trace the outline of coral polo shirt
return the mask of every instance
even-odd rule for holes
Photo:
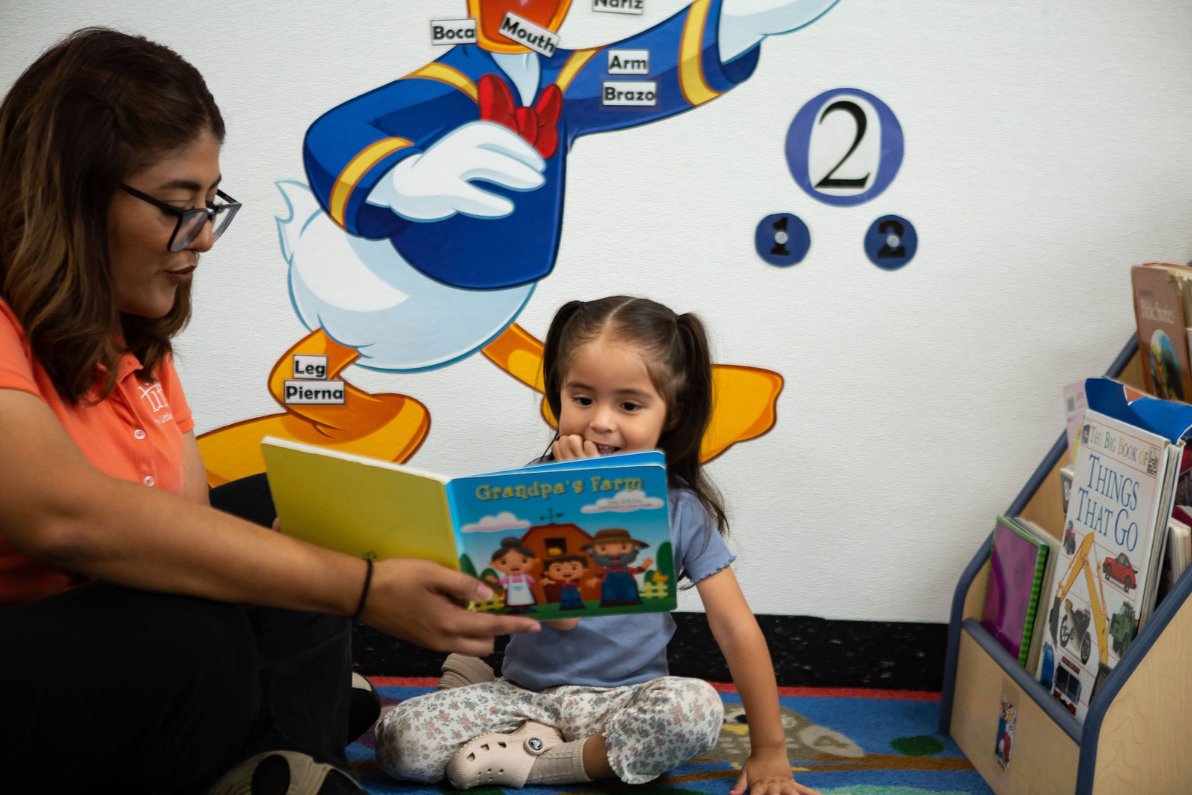
[[[194,427],[192,417],[171,359],[167,357],[157,368],[157,382],[146,380],[140,361],[132,354],[125,354],[119,362],[115,389],[103,402],[93,405],[83,402],[73,406],[61,399],[41,364],[33,356],[29,342],[8,305],[0,299],[0,389],[22,390],[38,397],[48,405],[88,461],[108,476],[182,494],[184,474],[183,435]],[[4,537],[4,528],[0,525],[0,608],[57,593],[84,581],[80,575],[70,573],[24,555]]]

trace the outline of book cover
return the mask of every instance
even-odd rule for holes
[[[1158,597],[1159,602],[1175,584],[1192,562],[1192,527],[1185,521],[1173,515],[1168,528],[1168,541],[1164,557]],[[1189,512],[1185,509],[1179,513],[1185,516]]]
[[[1188,339],[1183,310],[1180,282],[1166,267],[1155,265],[1142,265],[1132,267],[1131,272],[1140,355],[1143,363],[1143,377],[1147,392],[1159,398],[1186,401],[1192,399],[1192,371],[1190,373]]]
[[[1067,441],[1071,461],[1075,461],[1079,446],[1078,432],[1083,414],[1088,407],[1085,384],[1087,379],[1067,386],[1063,389],[1064,397]],[[1112,382],[1116,386],[1120,386],[1127,401],[1133,401],[1147,396],[1147,393],[1116,380],[1105,377],[1101,380]]]
[[[1074,477],[1074,469],[1070,466],[1065,466],[1060,471],[1062,505],[1062,510],[1066,517],[1068,509],[1072,484]]]
[[[660,452],[630,453],[454,478],[411,467],[269,437],[261,445],[281,531],[297,538],[358,557],[377,559],[400,556],[428,559],[488,582],[495,592],[492,600],[468,606],[480,612],[524,613],[541,620],[592,615],[663,611],[676,607],[676,581],[671,538],[665,456]]]
[[[1080,422],[1087,405],[1084,387],[1084,380],[1064,387],[1063,392],[1065,409],[1066,429],[1069,451],[1074,461],[1077,448],[1076,440]]]
[[[1022,517],[1014,517],[1014,521],[1025,531],[1032,534],[1049,548],[1039,589],[1038,606],[1030,625],[1030,640],[1028,657],[1024,666],[1030,672],[1036,671],[1046,633],[1047,613],[1045,601],[1046,595],[1050,593],[1054,582],[1056,564],[1060,557],[1060,542],[1056,537],[1033,522]]]
[[[1158,563],[1172,502],[1182,444],[1170,444],[1168,438],[1088,409],[1082,422],[1072,488],[1054,581],[1042,603],[1048,611],[1044,644],[1036,676],[1053,695],[1082,722],[1097,687],[1125,652],[1154,603]]]
[[[1039,539],[1007,517],[998,516],[993,533],[990,568],[981,623],[1019,663],[1025,666],[1029,657],[1030,638],[1049,549],[1045,541]]]

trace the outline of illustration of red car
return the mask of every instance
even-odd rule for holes
[[[1137,570],[1131,564],[1125,553],[1120,553],[1116,559],[1109,559],[1105,560],[1102,567],[1104,576],[1107,580],[1115,580],[1122,584],[1123,590],[1127,592],[1135,587]]]

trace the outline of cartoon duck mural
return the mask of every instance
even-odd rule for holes
[[[279,182],[291,214],[278,222],[293,306],[310,333],[283,354],[268,377],[269,390],[285,412],[225,426],[199,438],[212,486],[264,470],[258,441],[269,434],[401,462],[413,455],[429,432],[430,413],[421,402],[402,394],[370,394],[345,383],[343,405],[287,404],[285,390],[295,356],[326,356],[326,379],[337,379],[350,364],[399,374],[441,367],[480,351],[510,376],[542,393],[542,343],[514,322],[540,280],[553,270],[562,230],[567,155],[578,136],[630,128],[678,114],[707,103],[746,80],[757,66],[761,40],[806,26],[827,12],[838,0],[698,0],[663,22],[611,45],[571,51],[559,47],[557,34],[572,0],[468,0],[469,15],[476,20],[476,42],[456,45],[435,61],[398,80],[350,100],[324,114],[308,128],[303,154],[309,184]],[[717,365],[713,374],[717,405],[701,451],[705,461],[772,428],[783,379],[778,373],[754,367]],[[646,70],[630,78],[641,86],[630,93],[610,86],[609,50],[648,51]],[[555,424],[543,400],[543,417]]]

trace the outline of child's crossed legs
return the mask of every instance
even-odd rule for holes
[[[376,756],[382,769],[393,777],[428,782],[442,781],[451,758],[470,740],[491,732],[510,733],[529,720],[557,728],[567,742],[584,739],[602,731],[608,751],[608,765],[621,781],[632,784],[646,783],[681,763],[710,752],[717,742],[723,721],[723,706],[717,692],[703,680],[664,676],[641,684],[612,688],[561,686],[538,692],[522,688],[504,679],[431,693],[401,703],[378,722],[375,733]]]

